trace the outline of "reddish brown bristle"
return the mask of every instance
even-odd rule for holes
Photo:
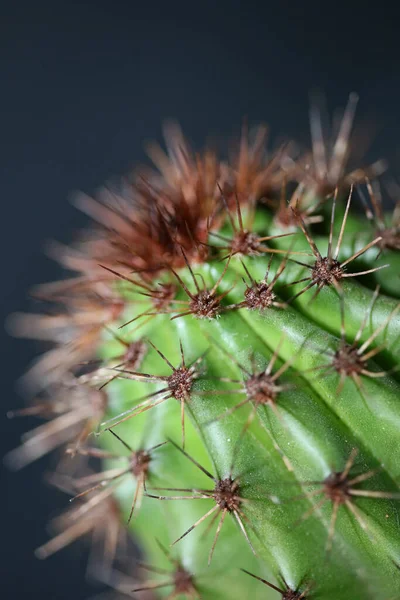
[[[188,297],[186,302],[187,306],[184,311],[172,317],[172,320],[191,314],[200,319],[212,319],[218,316],[223,309],[222,300],[227,296],[231,289],[218,293],[218,287],[222,281],[229,266],[231,257],[230,255],[220,276],[210,290],[206,285],[203,278],[201,278],[203,287],[201,288],[187,256],[183,249],[181,249],[182,254],[194,285],[196,292],[192,292],[174,269],[172,271],[177,280]]]
[[[269,261],[264,279],[258,282],[253,278],[243,261],[242,265],[246,274],[250,282],[250,286],[243,278],[246,288],[244,294],[244,300],[235,306],[238,308],[246,308],[250,310],[258,310],[262,311],[271,307],[272,306],[282,308],[287,307],[284,303],[276,301],[276,296],[273,289],[277,281],[286,267],[288,257],[285,257],[281,264],[278,268],[273,278],[268,282],[270,268],[273,256],[271,256]]]
[[[270,284],[268,284],[264,281],[258,282],[260,283],[255,282],[250,286],[246,287],[246,289],[244,293],[246,306],[251,310],[264,310],[270,307],[273,303],[276,297],[276,295],[272,292]]]
[[[311,270],[312,276],[312,280],[319,286],[330,285],[339,280],[342,279],[344,271],[339,262],[339,261],[325,257],[316,260],[314,265]]]
[[[124,362],[131,368],[137,368],[139,367],[145,353],[146,349],[144,342],[140,341],[136,342],[132,342],[128,347],[126,351],[123,356]]]
[[[83,196],[78,199],[79,207],[97,221],[99,226],[81,246],[84,256],[79,264],[91,278],[97,272],[99,263],[111,268],[123,268],[125,275],[134,272],[146,272],[155,275],[172,267],[176,269],[184,266],[180,249],[184,248],[191,262],[203,262],[208,256],[207,240],[210,226],[218,227],[221,220],[219,213],[219,192],[216,184],[224,186],[226,177],[221,164],[213,152],[207,151],[202,154],[194,154],[177,127],[167,133],[168,155],[161,150],[153,147],[151,155],[159,171],[142,168],[118,190],[104,191],[98,201]]]
[[[351,376],[355,373],[360,374],[365,368],[365,362],[358,352],[358,348],[353,345],[345,343],[341,343],[339,349],[336,351],[332,361],[332,365],[337,372],[343,373],[347,376]]]
[[[366,183],[372,209],[369,205],[362,190],[358,189],[359,194],[365,210],[367,218],[372,224],[374,228],[375,237],[381,237],[377,245],[381,251],[387,249],[396,250],[400,250],[400,202],[397,201],[392,214],[388,217],[384,210],[381,192],[378,182],[371,183],[367,176]],[[395,183],[396,196],[398,193],[398,187]]]
[[[132,453],[130,460],[130,467],[133,474],[136,478],[142,475],[147,476],[151,460],[151,457],[148,451],[143,450],[139,450]]]
[[[196,377],[196,373],[191,367],[181,366],[174,370],[174,371],[167,379],[168,387],[175,399],[179,401],[187,399],[189,397],[194,381]]]
[[[274,381],[271,376],[263,372],[253,375],[244,381],[244,385],[247,396],[255,405],[263,405],[273,403],[275,402],[279,388]]]
[[[259,252],[261,244],[259,240],[259,236],[256,234],[246,230],[236,232],[232,240],[231,245],[232,254],[239,254],[252,256],[253,255],[257,255]]]
[[[212,319],[216,317],[221,311],[220,300],[218,296],[214,293],[207,290],[203,290],[193,296],[189,303],[189,308],[191,313],[198,318],[203,319]]]
[[[280,198],[278,202],[271,202],[267,203],[275,210],[274,220],[281,229],[297,229],[299,225],[300,217],[306,225],[322,222],[324,217],[315,213],[325,201],[324,197],[311,204],[304,205],[304,188],[302,184],[298,185],[289,200],[286,199],[286,182],[284,181],[281,190]]]
[[[303,599],[301,600],[306,600],[306,597],[298,592],[288,589],[282,597],[282,600],[298,600]]]
[[[189,595],[193,595],[194,588],[194,584],[193,577],[184,567],[179,565],[174,573],[174,590],[176,595],[184,594]]]
[[[239,146],[232,156],[228,168],[228,180],[224,190],[229,206],[233,206],[236,198],[245,205],[252,205],[266,197],[273,197],[280,188],[284,174],[280,165],[288,154],[290,149],[288,144],[282,146],[268,156],[265,149],[265,145],[267,138],[267,127],[261,126],[255,130],[254,143],[250,143],[247,125],[245,124],[242,129],[242,133]]]
[[[234,480],[230,477],[220,480],[218,480],[215,486],[213,497],[221,510],[226,510],[230,512],[237,511],[240,506],[240,499],[238,495],[239,491],[239,487],[238,482]]]
[[[152,303],[156,309],[162,310],[170,306],[170,304],[174,299],[176,295],[177,289],[175,285],[171,283],[160,283],[158,288],[155,289],[152,295]]]
[[[108,404],[108,395],[103,391],[92,390],[95,392],[91,394],[91,406],[93,407],[94,417],[96,420],[102,418],[107,408]]]
[[[386,227],[380,228],[375,231],[375,237],[381,236],[381,240],[377,244],[380,249],[400,250],[400,226],[394,226],[392,227]]]
[[[298,226],[298,218],[297,214],[290,210],[290,206],[284,206],[279,208],[275,215],[275,219],[278,224],[283,228],[296,227]],[[303,217],[305,222],[307,223],[307,220]]]
[[[323,482],[323,493],[334,503],[345,504],[347,499],[350,497],[349,490],[349,483],[347,478],[343,478],[343,472],[336,472],[330,474]]]
[[[306,596],[311,588],[311,584],[308,585],[303,592],[297,591],[290,589],[282,577],[283,582],[285,589],[282,589],[276,585],[250,572],[245,569],[241,569],[243,572],[264,584],[275,591],[281,594],[283,600],[307,600]]]

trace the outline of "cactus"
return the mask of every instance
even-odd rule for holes
[[[53,342],[52,348],[39,358],[24,377],[31,395],[29,407],[9,413],[36,415],[47,421],[26,435],[21,446],[6,456],[10,465],[17,469],[53,450],[62,450],[52,481],[73,499],[67,511],[52,523],[52,536],[36,553],[43,559],[79,538],[93,536],[89,574],[104,581],[123,597],[212,599],[281,598],[288,600],[393,600],[400,597],[400,379],[400,253],[399,205],[390,215],[383,212],[380,187],[381,163],[346,173],[355,100],[352,95],[333,146],[323,140],[318,112],[311,110],[313,153],[294,157],[290,145],[266,155],[264,128],[259,128],[252,143],[244,129],[238,150],[223,161],[211,150],[194,154],[176,126],[166,131],[167,155],[156,145],[149,149],[156,168],[140,168],[117,189],[104,189],[96,200],[82,195],[76,202],[96,223],[73,248],[54,246],[54,256],[75,276],[34,289],[34,295],[57,309],[47,315],[14,315],[9,322],[14,334]],[[140,546],[141,559],[133,559],[127,550],[130,533]],[[352,207],[359,200],[365,216]]]

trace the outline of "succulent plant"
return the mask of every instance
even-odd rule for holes
[[[400,255],[399,203],[392,213],[384,213],[381,187],[382,163],[348,172],[349,142],[356,100],[352,94],[334,142],[324,141],[318,113],[312,108],[312,153],[295,157],[289,144],[267,155],[264,128],[258,128],[253,139],[244,128],[237,150],[222,161],[214,151],[193,152],[176,125],[166,132],[167,154],[155,145],[149,151],[156,168],[139,168],[116,188],[102,190],[97,200],[81,195],[77,205],[96,222],[70,249],[54,245],[54,255],[74,276],[34,289],[51,313],[14,315],[9,322],[14,334],[52,342],[52,348],[37,359],[24,378],[31,395],[28,407],[10,413],[36,415],[46,422],[24,436],[22,445],[7,456],[8,463],[17,469],[54,450],[62,451],[52,481],[72,497],[68,510],[52,523],[53,535],[36,553],[45,558],[81,537],[92,537],[90,574],[107,582],[121,597],[214,599],[281,598],[288,600],[393,600],[400,597]],[[140,558],[129,555],[130,535],[140,546]],[[358,201],[365,214],[351,206]]]

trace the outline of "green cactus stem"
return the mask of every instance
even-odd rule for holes
[[[35,294],[59,307],[53,315],[20,315],[10,321],[14,334],[53,341],[55,345],[32,366],[25,379],[34,396],[29,407],[9,414],[34,414],[47,420],[25,437],[22,444],[6,458],[17,469],[58,448],[62,455],[52,481],[71,495],[72,507],[53,522],[53,536],[36,553],[43,559],[88,533],[92,535],[96,559],[90,562],[90,574],[106,582],[124,597],[220,600],[252,598],[295,600],[394,600],[400,597],[400,299],[398,206],[387,220],[378,190],[378,165],[345,174],[345,164],[356,100],[352,95],[329,162],[312,112],[313,157],[291,157],[287,147],[267,157],[264,148],[264,130],[259,129],[253,145],[244,132],[237,154],[222,162],[213,151],[193,154],[178,128],[167,135],[168,154],[155,146],[150,153],[159,171],[140,169],[117,190],[104,191],[98,201],[83,196],[77,204],[97,222],[76,247],[58,252],[58,259],[76,274],[70,279],[38,287]],[[140,561],[127,557],[126,540],[130,535],[140,545]],[[352,206],[360,195],[366,217]]]

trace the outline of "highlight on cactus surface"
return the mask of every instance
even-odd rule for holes
[[[326,137],[317,105],[311,106],[311,152],[299,153],[290,143],[268,153],[265,127],[250,131],[244,126],[238,145],[221,158],[214,150],[193,151],[176,124],[166,127],[166,152],[156,144],[148,147],[153,166],[139,167],[116,187],[103,189],[96,200],[82,194],[75,202],[93,221],[73,248],[53,244],[54,257],[74,274],[63,281],[40,285],[32,292],[43,304],[43,314],[12,314],[8,326],[14,335],[49,341],[53,347],[35,361],[23,378],[27,406],[10,410],[9,417],[35,416],[45,421],[24,435],[20,445],[6,456],[7,465],[17,470],[55,450],[59,457],[49,481],[70,495],[71,506],[51,523],[52,536],[35,553],[44,559],[81,538],[90,539],[89,576],[106,584],[116,597],[236,600],[281,597],[285,600],[394,600],[400,597],[400,187],[388,178],[383,161],[367,166],[348,167],[353,149],[351,135],[357,97],[352,93],[333,141]],[[385,212],[386,197],[395,208]],[[132,539],[140,550],[132,553]]]

